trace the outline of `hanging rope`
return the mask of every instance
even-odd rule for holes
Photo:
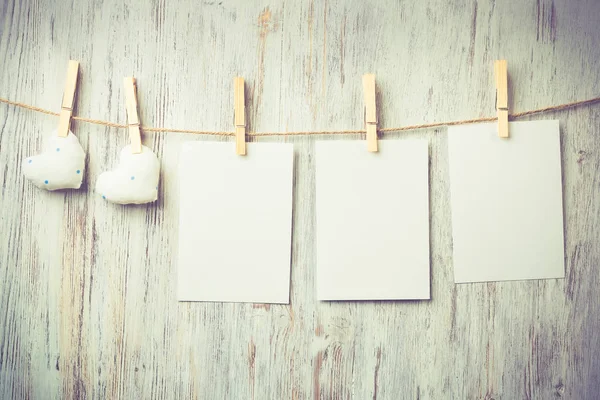
[[[392,132],[422,129],[485,122],[491,122],[498,119],[495,117],[483,117],[472,119],[429,123],[399,127],[383,128],[378,129],[379,132]],[[600,97],[596,97],[591,99],[573,102],[510,114],[509,117],[515,119],[535,114],[565,110],[565,109],[589,105],[600,102]],[[317,131],[267,132],[249,132],[248,136],[291,136],[314,135],[358,134],[367,132],[363,129],[357,130]],[[233,136],[235,132],[219,131],[207,131],[178,129],[158,127],[142,127],[143,130],[149,132],[166,132],[205,135]],[[23,103],[12,101],[4,98],[0,98],[0,102],[30,110],[36,112],[55,116],[59,116],[59,113],[48,110]],[[71,117],[77,121],[116,128],[126,128],[127,125],[77,116]]]

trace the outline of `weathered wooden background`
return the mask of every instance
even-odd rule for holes
[[[88,154],[84,188],[55,194],[39,190],[23,178],[19,160],[40,150],[42,134],[57,127],[57,118],[0,104],[0,397],[42,399],[85,398],[108,399],[182,398],[219,399],[599,399],[600,391],[600,105],[534,117],[560,119],[562,139],[566,279],[455,285],[453,281],[446,129],[387,134],[383,138],[426,137],[430,143],[432,301],[320,303],[315,300],[315,201],[314,137],[254,139],[290,141],[295,144],[295,183],[291,304],[287,306],[240,304],[178,303],[175,299],[178,203],[177,160],[181,141],[227,139],[167,133],[144,134],[144,143],[158,152],[162,166],[159,202],[150,205],[122,207],[105,203],[92,189],[99,173],[114,166],[121,147],[128,143],[126,131],[76,122],[72,127]],[[245,76],[251,131],[356,129],[362,127],[362,73],[376,73],[381,127],[494,115],[493,60],[506,57],[509,66],[511,110],[519,111],[599,96],[600,8],[599,0],[475,1],[267,1],[100,1],[0,0],[0,96],[58,111],[69,57],[81,62],[76,114],[124,123],[123,76],[137,76],[142,121],[145,125],[232,131],[233,76]]]

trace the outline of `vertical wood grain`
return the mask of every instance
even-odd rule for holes
[[[127,131],[73,122],[72,129],[88,153],[85,183],[81,190],[49,193],[37,189],[22,177],[20,160],[40,150],[43,135],[55,129],[58,119],[0,104],[0,398],[327,399],[598,399],[600,388],[600,299],[597,292],[600,285],[600,107],[586,107],[542,116],[560,120],[564,199],[566,279],[455,285],[453,281],[446,129],[384,134],[380,139],[426,138],[430,144],[431,301],[385,302],[316,302],[315,297],[315,154],[314,137],[250,138],[246,140],[291,142],[295,145],[291,293],[291,305],[180,303],[176,301],[178,193],[177,169],[179,145],[186,140],[234,140],[230,138],[143,133],[142,142],[159,155],[162,170],[157,203],[124,207],[104,202],[93,190],[98,174],[116,165],[120,149],[128,143]],[[0,95],[57,111],[67,59],[81,61],[75,114],[126,123],[122,76],[137,77],[140,119],[143,125],[231,131],[233,118],[231,82],[234,76],[245,76],[248,131],[350,129],[364,126],[361,76],[367,72],[377,75],[378,125],[384,127],[495,115],[494,59],[506,59],[510,65],[509,110],[518,111],[593,97],[600,93],[597,65],[600,55],[599,3],[595,1],[469,1],[371,2],[331,0],[279,1],[179,1],[123,2],[119,0],[64,2],[6,0],[0,4]],[[327,140],[365,139],[360,134]]]

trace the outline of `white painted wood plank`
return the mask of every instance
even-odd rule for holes
[[[119,149],[128,143],[127,132],[74,122],[73,130],[88,153],[86,186],[77,192],[51,193],[40,192],[21,177],[20,159],[39,150],[41,133],[54,128],[59,120],[0,104],[0,398],[88,398],[333,399],[547,398],[597,399],[600,387],[598,350],[600,346],[599,299],[600,227],[600,108],[590,107],[543,116],[561,120],[565,221],[566,280],[453,285],[452,250],[445,129],[383,135],[386,139],[405,135],[430,139],[432,301],[424,302],[317,303],[315,299],[314,138],[262,138],[257,140],[295,143],[295,166],[291,306],[269,306],[238,304],[177,304],[175,297],[178,204],[177,161],[180,142],[187,140],[225,140],[172,134],[144,134],[143,141],[157,153],[162,163],[160,198],[156,204],[123,208],[103,202],[92,190],[99,172],[116,163]],[[509,110],[518,111],[593,97],[600,93],[597,64],[600,57],[599,1],[479,1],[460,4],[437,0],[414,2],[310,1],[189,1],[123,2],[119,1],[39,2],[8,0],[0,5],[0,95],[57,111],[63,88],[64,65],[69,58],[81,61],[75,114],[125,123],[122,77],[136,76],[142,125],[231,131],[233,119],[232,77],[246,77],[248,131],[348,129],[363,127],[362,74],[370,72],[377,76],[379,127],[495,115],[493,61],[504,57],[509,63]]]

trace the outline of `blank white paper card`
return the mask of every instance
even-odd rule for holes
[[[179,170],[180,184],[178,290],[178,301],[213,301],[226,302],[289,303],[292,213],[293,145],[276,143],[248,143],[246,156],[235,155],[235,143],[188,142],[182,145]]]
[[[564,278],[563,209],[559,126],[558,121],[509,122],[509,139],[498,138],[496,123],[448,127],[448,143],[453,244],[453,257],[455,282],[469,282],[559,278]]]
[[[425,140],[379,140],[379,152],[368,152],[366,141],[316,141],[316,207],[317,239],[317,291],[319,300],[373,300],[396,299],[430,299],[428,145]]]

